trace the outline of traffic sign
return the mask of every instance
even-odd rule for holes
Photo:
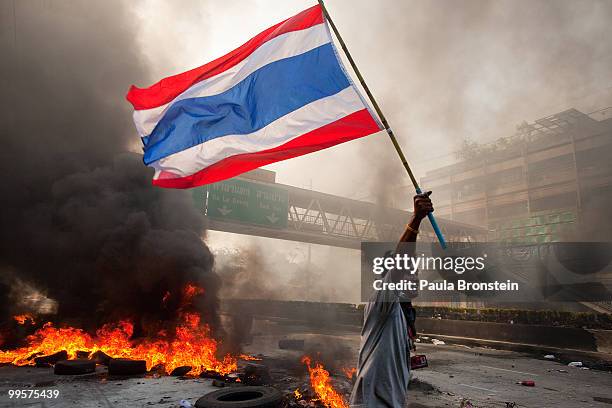
[[[288,193],[285,189],[271,185],[251,182],[239,179],[232,179],[208,185],[208,195],[207,216],[221,220],[230,220],[276,228],[286,228],[288,212]]]

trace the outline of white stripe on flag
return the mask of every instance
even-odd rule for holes
[[[217,75],[202,81],[192,86],[167,104],[151,109],[134,111],[133,117],[137,130],[141,137],[149,135],[163,116],[170,105],[180,100],[215,95],[223,92],[231,88],[262,67],[276,61],[294,56],[299,55],[330,42],[331,38],[323,23],[306,29],[287,33],[279,36],[263,44],[244,60],[233,67]]]
[[[184,177],[195,173],[221,160],[238,154],[259,152],[279,146],[295,138],[340,119],[350,114],[365,108],[361,99],[351,85],[336,94],[310,103],[280,118],[261,129],[250,134],[236,135],[229,135],[216,138],[201,144],[171,155],[151,164],[156,170],[154,179],[162,170],[174,174],[178,177]]]

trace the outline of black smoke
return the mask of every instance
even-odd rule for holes
[[[202,240],[203,225],[188,192],[158,189],[151,186],[151,171],[142,164],[138,138],[132,123],[130,107],[123,97],[130,84],[145,85],[151,83],[136,40],[137,19],[127,1],[35,1],[5,1],[1,3],[1,69],[0,116],[2,144],[0,151],[1,197],[0,222],[0,320],[7,321],[11,315],[27,307],[22,288],[27,287],[57,302],[57,316],[60,321],[78,321],[93,327],[116,318],[133,317],[137,323],[171,318],[180,306],[180,291],[188,281],[205,287],[204,318],[214,325],[218,280],[212,271],[213,256]],[[168,293],[167,301],[162,304],[162,297]]]

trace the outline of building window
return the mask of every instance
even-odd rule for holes
[[[569,193],[560,194],[533,200],[530,201],[530,208],[531,212],[535,212],[559,209],[566,208],[575,207],[577,203],[577,199],[576,192],[571,192]]]
[[[485,225],[486,220],[485,219],[485,208],[480,208],[474,210],[454,213],[453,220],[470,224],[481,225]]]
[[[493,191],[500,187],[521,183],[524,179],[522,167],[516,167],[501,171],[492,173],[487,176],[486,184],[488,191]]]
[[[557,182],[561,178],[563,178],[573,173],[574,169],[574,161],[572,153],[536,162],[529,164],[527,173],[528,179],[530,185],[539,185]]]
[[[489,218],[493,218],[498,219],[505,218],[514,217],[527,214],[527,202],[525,201],[510,204],[495,206],[489,206],[488,212]]]

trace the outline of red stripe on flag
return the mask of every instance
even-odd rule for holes
[[[161,187],[172,188],[188,188],[212,183],[231,178],[243,173],[268,164],[292,158],[320,150],[380,131],[379,127],[367,109],[363,109],[331,123],[300,136],[280,146],[259,152],[235,155],[222,160],[190,176],[176,178],[174,174],[161,172],[160,178],[153,180],[153,184]]]
[[[324,21],[320,6],[316,5],[304,11],[265,30],[238,48],[215,60],[197,68],[166,78],[147,88],[138,88],[132,84],[125,98],[133,105],[135,110],[151,109],[165,104],[171,101],[194,84],[223,72],[229,69],[245,59],[259,47],[266,42],[276,37],[289,32],[302,30],[320,24]]]

